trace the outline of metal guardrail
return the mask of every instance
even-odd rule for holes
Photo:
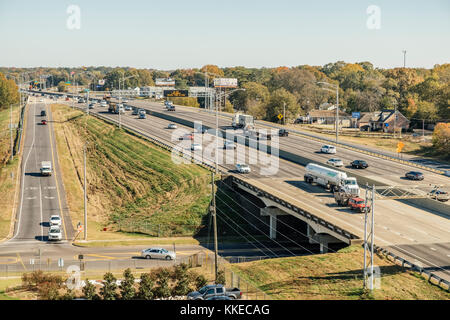
[[[384,248],[374,245],[374,250],[378,253],[385,255],[389,259],[391,257],[394,263],[400,265],[404,268],[408,268],[419,273],[423,276],[425,275],[428,281],[429,282],[440,287],[445,290],[450,291],[450,281],[444,279],[440,277],[434,273],[427,270],[423,267],[413,263],[399,256],[394,254],[388,250]],[[433,282],[432,279],[436,279],[436,282]]]
[[[232,176],[233,182],[240,184],[251,190],[252,190],[258,194],[258,196],[263,196],[299,214],[309,220],[311,220],[332,231],[337,233],[350,240],[355,240],[360,238],[353,234],[338,227],[333,224],[326,221],[308,212],[307,211],[289,203],[277,197],[246,182],[245,181],[234,176]]]

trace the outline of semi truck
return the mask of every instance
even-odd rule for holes
[[[359,197],[360,193],[360,189],[357,183],[356,178],[352,177],[348,177],[346,173],[336,170],[332,169],[313,163],[308,163],[306,167],[306,173],[304,174],[304,178],[305,182],[310,183],[315,183],[329,189],[333,192],[340,190],[354,197]]]
[[[243,128],[253,127],[254,125],[254,118],[252,117],[254,116],[237,113],[233,116],[232,125],[232,126],[234,129]]]
[[[41,163],[41,167],[40,169],[41,175],[46,176],[50,176],[52,173],[52,168],[51,161],[42,161]]]

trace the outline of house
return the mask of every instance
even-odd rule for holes
[[[326,124],[335,124],[336,120],[336,111],[334,110],[312,110],[308,112],[309,123]],[[352,121],[351,115],[348,114],[340,110],[339,113],[339,125],[342,126],[347,127],[351,126],[351,119]]]
[[[406,131],[409,127],[410,122],[404,115],[397,111],[395,117],[395,110],[386,109],[381,111],[369,112],[361,113],[361,116],[356,125],[362,130],[367,131],[375,131],[394,132],[394,125],[398,131],[400,127],[402,131]]]

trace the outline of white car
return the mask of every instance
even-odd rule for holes
[[[193,143],[192,145],[191,143],[191,150],[193,151],[197,151],[197,150],[201,151],[202,149],[202,145],[197,143]]]
[[[336,147],[334,146],[329,145],[325,145],[321,147],[321,152],[323,153],[332,154],[336,154]]]
[[[236,164],[236,170],[240,173],[250,173],[251,171],[250,167],[246,164]]]
[[[168,125],[168,129],[177,129],[177,125],[173,123],[172,123]]]
[[[59,215],[52,215],[50,218],[50,225],[53,226],[53,225],[60,226],[61,224],[61,219]]]
[[[234,142],[230,141],[225,141],[224,144],[223,149],[235,149],[237,148]]]
[[[131,111],[132,109],[132,107],[128,105],[125,106],[125,111]]]
[[[102,107],[106,107],[107,106],[107,102],[103,100],[103,101],[100,102],[100,106]]]
[[[342,167],[343,165],[343,161],[340,159],[336,158],[332,158],[326,161],[328,162],[325,163],[332,165],[336,167]]]
[[[176,253],[172,251],[169,251],[165,249],[161,248],[150,248],[141,251],[141,256],[147,259],[156,259],[175,260],[176,258]]]
[[[61,229],[59,226],[50,226],[48,234],[48,240],[54,240],[58,241],[62,240],[62,236]]]

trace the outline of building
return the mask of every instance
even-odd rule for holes
[[[307,115],[309,119],[309,123],[326,124],[335,124],[336,120],[336,111],[334,110],[311,110]],[[340,110],[339,113],[339,125],[345,127],[349,127],[351,126],[352,120],[351,115],[348,114]]]
[[[401,128],[402,131],[406,131],[409,127],[410,121],[402,114],[398,110],[395,118],[395,110],[382,110],[380,111],[361,113],[361,116],[357,124],[360,130],[369,131],[375,131],[394,132],[394,126],[397,128]]]

